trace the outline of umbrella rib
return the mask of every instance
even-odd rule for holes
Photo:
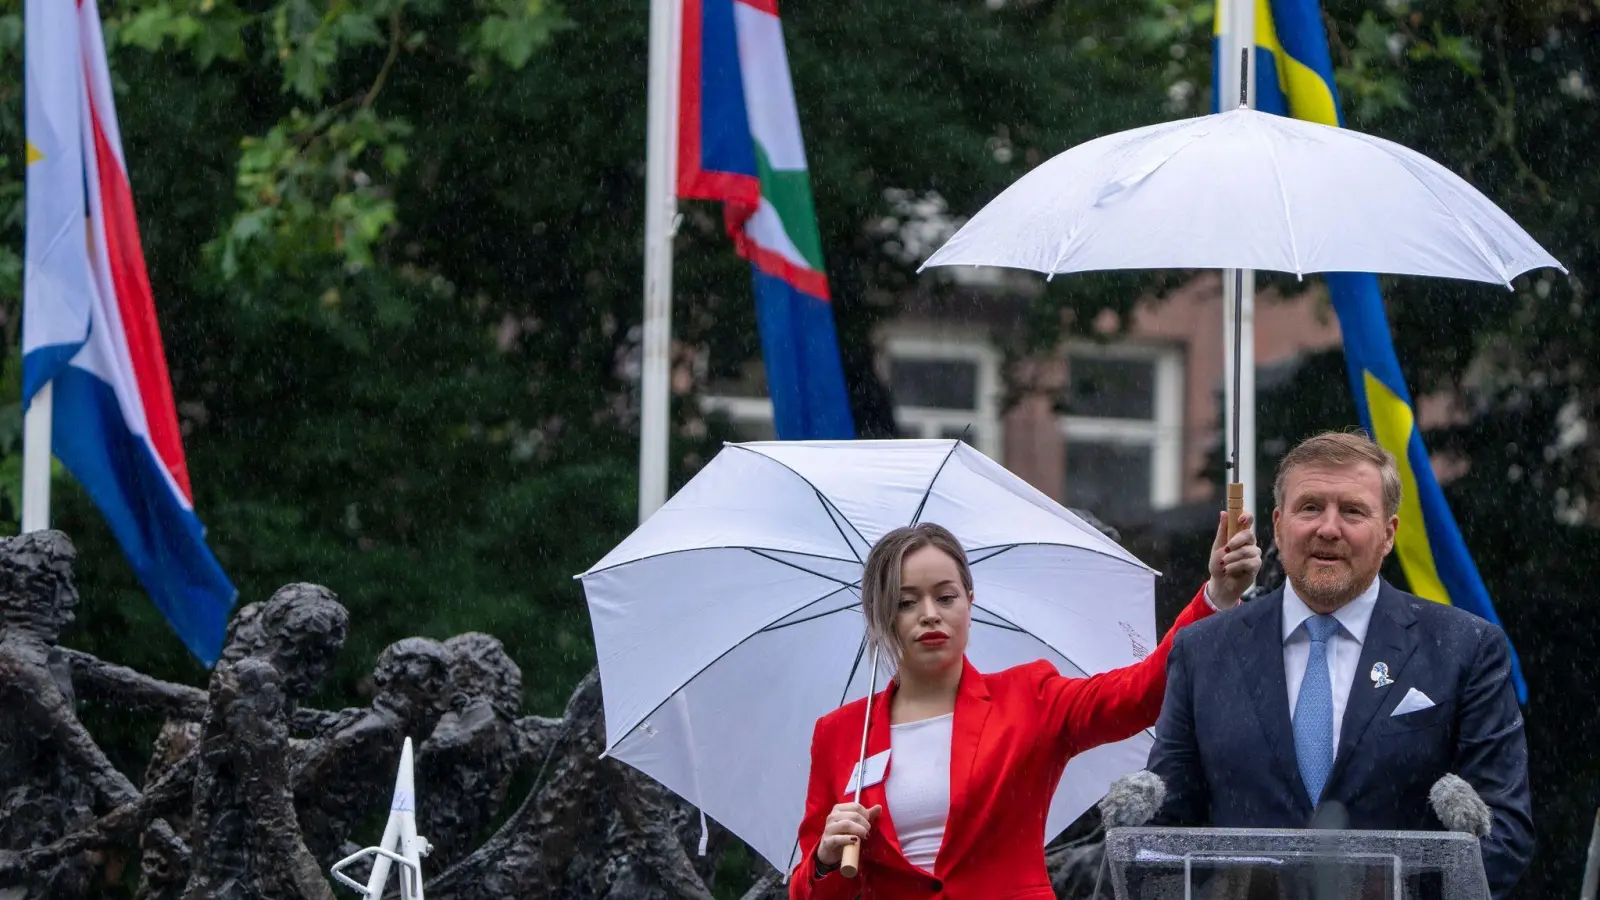
[[[1511,289],[1511,280],[1506,277],[1504,264],[1483,243],[1475,227],[1461,217],[1453,205],[1447,202],[1432,185],[1420,177],[1405,158],[1401,157],[1401,168],[1418,184],[1431,195],[1448,214],[1459,224],[1466,235],[1485,262],[1493,265],[1502,281]]]
[[[813,570],[773,555],[769,552],[756,548],[745,548],[752,554],[835,583],[845,587],[859,585],[859,579],[855,581],[848,581]]]
[[[910,524],[914,526],[918,524],[938,478],[946,465],[961,445],[961,440],[952,440],[952,444],[950,449],[931,478],[914,514]]]
[[[1102,550],[1057,542],[1041,541],[1021,542],[1005,545],[996,545],[974,548],[967,551],[969,555],[987,550],[999,548],[1006,550],[1016,549],[1024,547],[1056,547],[1075,550],[1106,557],[1126,564],[1135,565],[1157,575],[1162,574],[1137,559],[1131,561]],[[1001,554],[993,553],[979,561],[985,561]]]
[[[853,603],[845,606],[837,607],[827,611],[788,622],[773,625],[760,629],[759,633],[771,633],[794,626],[807,623],[839,613],[851,611],[857,608],[857,604]]]
[[[998,549],[990,548],[981,548],[984,549],[994,549],[994,552],[982,557],[976,559],[972,559],[969,553],[969,567],[973,566],[986,561],[1016,548],[1016,544],[1000,546]]]
[[[1280,200],[1284,215],[1284,222],[1297,277],[1303,277],[1303,265],[1300,257],[1286,188],[1281,168],[1272,142],[1256,131],[1258,137],[1266,147],[1279,187]]]
[[[829,513],[830,518],[835,518],[829,511],[831,507],[836,510],[816,485],[789,465],[779,460],[761,453],[741,444],[729,444],[728,447],[744,450],[778,465],[788,471],[811,488],[824,508],[825,513]],[[869,543],[854,524],[840,512],[837,518],[842,520],[851,527],[863,544]],[[852,555],[856,557],[856,562],[861,562],[860,557],[841,528],[840,533]],[[839,525],[835,520],[836,529]]]
[[[849,611],[857,607],[855,602],[826,611],[792,621],[786,622],[779,620],[760,629],[755,633],[769,633],[812,621],[841,612]],[[857,585],[845,585],[810,602],[806,606],[812,606],[845,591],[853,589]]]
[[[692,547],[669,550],[619,562],[609,566],[584,573],[579,578],[600,574],[624,566],[631,565],[669,556],[679,554],[712,550],[743,550],[753,552],[768,550],[772,552],[781,552],[793,555],[848,564],[860,562],[859,558],[849,559],[821,554],[795,550],[772,551],[768,548],[760,548],[743,545],[718,545],[716,546]]]
[[[974,607],[999,620],[1003,626],[1022,633],[1030,633],[1013,622],[1006,617],[996,612],[992,609],[981,604],[973,603]]]
[[[825,599],[849,587],[845,586],[830,592],[786,612],[770,621],[767,625],[750,633],[720,653],[685,679],[662,700],[630,726],[628,730],[618,739],[617,743],[633,733],[645,722],[688,685],[734,651],[759,635],[766,633],[767,629],[797,611]],[[616,743],[608,743],[604,753],[609,754],[615,747]]]
[[[1024,634],[1029,634],[1025,630],[1002,622],[995,622],[974,618],[972,622],[1001,630]],[[983,612],[989,613],[988,609]]]
[[[824,495],[818,490],[813,488],[816,495],[838,531],[840,535],[858,562],[864,562],[856,550],[854,545],[839,524],[839,520],[844,518],[842,511],[838,511],[836,507],[829,503]],[[865,538],[857,531],[857,534],[865,544]],[[855,526],[851,523],[852,530],[856,530]],[[839,513],[834,516],[834,512]]]
[[[842,707],[848,694],[850,685],[859,669],[867,647],[868,637],[863,634],[857,653],[847,676],[837,705]]]
[[[1078,663],[1067,653],[1052,645],[1030,632],[1016,625],[1007,618],[1001,615],[990,608],[974,603],[974,607],[1000,620],[1019,633],[1027,634],[1034,637],[1046,646],[1057,653],[1067,662],[1079,670],[1088,673],[1087,669]],[[1004,627],[1002,626],[990,626],[994,627]]]

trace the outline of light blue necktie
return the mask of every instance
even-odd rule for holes
[[[1310,641],[1310,651],[1297,699],[1293,723],[1296,754],[1302,779],[1314,806],[1318,803],[1334,759],[1332,689],[1328,663],[1328,643],[1338,628],[1338,621],[1329,615],[1315,615],[1304,622]]]

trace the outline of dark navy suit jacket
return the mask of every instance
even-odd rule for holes
[[[1523,720],[1509,676],[1509,645],[1501,629],[1478,616],[1405,593],[1384,582],[1380,589],[1344,714],[1336,757],[1322,796],[1345,806],[1349,829],[1443,830],[1427,801],[1430,787],[1445,773],[1456,773],[1474,787],[1493,812],[1491,835],[1482,841],[1484,868],[1495,900],[1507,897],[1529,863],[1534,843]],[[1186,826],[1289,828],[1306,826],[1314,811],[1299,773],[1289,712],[1283,650],[1281,589],[1178,632],[1168,662],[1168,683],[1148,767],[1166,782],[1168,793],[1157,823]],[[1399,716],[1390,715],[1413,686],[1437,705]],[[1392,683],[1378,688],[1368,674],[1377,662],[1386,662]]]

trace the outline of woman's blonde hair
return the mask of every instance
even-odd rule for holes
[[[898,528],[887,533],[874,545],[866,562],[861,587],[861,596],[868,640],[879,649],[880,669],[891,675],[898,671],[902,651],[895,627],[901,588],[901,573],[905,556],[925,547],[935,547],[955,561],[964,588],[970,594],[973,588],[973,581],[967,556],[959,541],[948,529],[934,523],[924,523],[913,526]]]

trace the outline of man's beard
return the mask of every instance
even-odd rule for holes
[[[1297,571],[1289,574],[1296,593],[1307,605],[1317,611],[1333,611],[1352,601],[1369,583],[1376,574],[1358,571],[1353,561],[1347,557],[1342,559],[1343,565],[1331,567],[1313,566],[1314,556],[1309,552]]]

